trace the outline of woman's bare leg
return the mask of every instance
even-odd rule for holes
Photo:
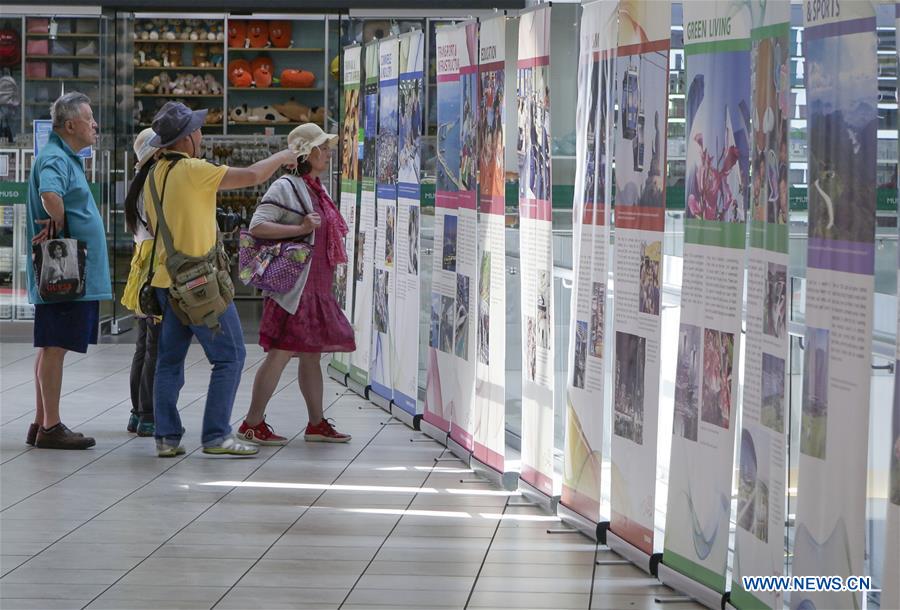
[[[298,380],[300,390],[306,402],[309,418],[309,423],[314,426],[320,423],[323,418],[323,403],[324,385],[321,368],[321,353],[316,353],[299,353]]]
[[[245,420],[249,425],[254,427],[263,421],[267,405],[275,391],[283,371],[287,364],[293,356],[293,352],[275,349],[270,349],[265,360],[256,373],[253,385],[251,402],[249,410]]]

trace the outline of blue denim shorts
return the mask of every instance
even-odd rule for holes
[[[72,301],[59,303],[35,305],[34,336],[34,348],[57,347],[80,353],[86,353],[88,345],[97,344],[99,320],[99,301]]]

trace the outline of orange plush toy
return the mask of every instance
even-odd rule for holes
[[[292,22],[285,20],[272,20],[269,25],[269,38],[272,44],[276,48],[289,48],[291,45]]]
[[[249,44],[251,48],[263,48],[267,46],[269,42],[269,30],[267,21],[255,20],[248,23],[248,32]]]
[[[282,88],[311,88],[315,83],[315,75],[311,72],[304,70],[286,69],[282,71],[280,83]]]
[[[265,66],[270,74],[274,74],[274,67],[273,62],[271,58],[265,55],[259,55],[252,60],[250,64],[250,70],[255,73],[257,69]]]
[[[263,64],[253,70],[253,80],[257,88],[267,88],[271,86],[272,82],[272,74],[268,65]]]
[[[228,69],[228,75],[229,83],[234,87],[249,87],[252,83],[252,71],[249,62],[243,59],[230,61]]]
[[[228,40],[228,46],[232,48],[244,48],[247,35],[247,21],[237,20],[235,21],[229,21]]]

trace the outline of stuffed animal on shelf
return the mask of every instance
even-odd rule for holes
[[[217,67],[222,66],[224,59],[224,46],[219,44],[215,45],[210,45],[208,50],[209,54],[209,60],[212,66]]]
[[[291,37],[292,29],[292,22],[287,20],[272,20],[269,25],[269,39],[273,47],[278,48],[288,48],[292,46],[293,42]]]
[[[284,69],[281,74],[280,83],[282,88],[311,88],[315,83],[315,75],[311,72],[305,70],[289,69]]]
[[[252,83],[252,71],[249,62],[243,59],[238,59],[230,62],[228,69],[228,80],[232,87],[249,87]]]
[[[281,104],[274,104],[272,106],[291,121],[300,123],[309,121],[310,110],[308,106],[301,104],[292,97],[286,102]]]
[[[209,67],[212,65],[208,56],[208,50],[206,45],[196,45],[193,51],[193,57],[192,62],[194,67]]]
[[[320,106],[318,107],[312,107],[309,117],[309,122],[313,122],[323,127],[326,115],[326,110],[324,106]]]
[[[253,79],[254,85],[258,88],[269,88],[272,83],[272,74],[268,65],[264,63],[253,70]]]
[[[243,104],[232,109],[229,116],[232,121],[241,123],[245,122],[262,123],[280,123],[289,122],[289,119],[283,115],[271,106],[267,105],[251,108],[247,104]]]
[[[247,22],[242,20],[229,21],[228,38],[228,45],[232,48],[243,48],[248,44],[247,39]]]
[[[250,48],[265,48],[269,43],[269,30],[267,21],[258,20],[254,20],[249,22],[247,30],[248,39]]]
[[[250,62],[250,68],[253,73],[259,68],[263,66],[267,67],[270,74],[274,72],[274,65],[272,60],[269,56],[265,55],[259,55]]]
[[[221,124],[223,117],[223,112],[221,108],[213,108],[209,110],[205,120],[205,123],[209,125],[214,125]]]
[[[182,45],[176,44],[171,44],[168,48],[168,59],[170,67],[180,67],[183,65],[182,54]]]
[[[210,74],[206,74],[204,78],[206,89],[207,94],[212,95],[218,95],[222,94],[223,89],[221,84]]]

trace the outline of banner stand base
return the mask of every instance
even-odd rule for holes
[[[535,487],[523,480],[520,475],[518,483],[519,489],[522,493],[529,501],[533,502],[535,507],[540,509],[549,514],[555,514],[559,503],[560,495],[549,496]]]
[[[428,422],[423,418],[420,422],[420,431],[439,443],[445,446],[447,445],[448,437],[448,433]]]
[[[703,605],[712,610],[721,610],[723,606],[724,595],[688,577],[660,562],[658,568],[658,579],[665,585]],[[655,597],[655,601],[659,603],[666,603],[670,601],[664,597]]]
[[[330,378],[335,381],[342,385],[347,386],[347,379],[350,374],[342,372],[337,369],[330,363],[327,367],[327,373]]]
[[[393,401],[373,391],[369,391],[369,400],[374,404],[379,407],[383,410],[390,414]]]
[[[448,437],[446,444],[448,450],[461,461],[464,463],[467,468],[470,467],[471,459],[471,452],[469,451],[450,437]]]
[[[347,387],[361,397],[368,400],[371,386],[361,384],[352,378],[353,377],[348,376],[347,381]]]
[[[514,492],[518,488],[519,475],[517,472],[506,471],[502,472],[496,470],[477,459],[473,455],[470,461],[470,466],[475,472],[479,476],[501,487],[506,491]]]
[[[561,502],[557,507],[557,514],[564,523],[595,542],[600,542],[600,528],[602,524],[596,523],[564,505]]]
[[[414,430],[419,431],[420,429],[420,422],[422,418],[421,414],[414,415],[393,403],[390,411],[392,416],[405,424]]]
[[[650,575],[654,575],[652,570],[656,568],[651,566],[652,556],[639,549],[630,543],[621,538],[611,531],[606,531],[606,543],[610,549]]]

